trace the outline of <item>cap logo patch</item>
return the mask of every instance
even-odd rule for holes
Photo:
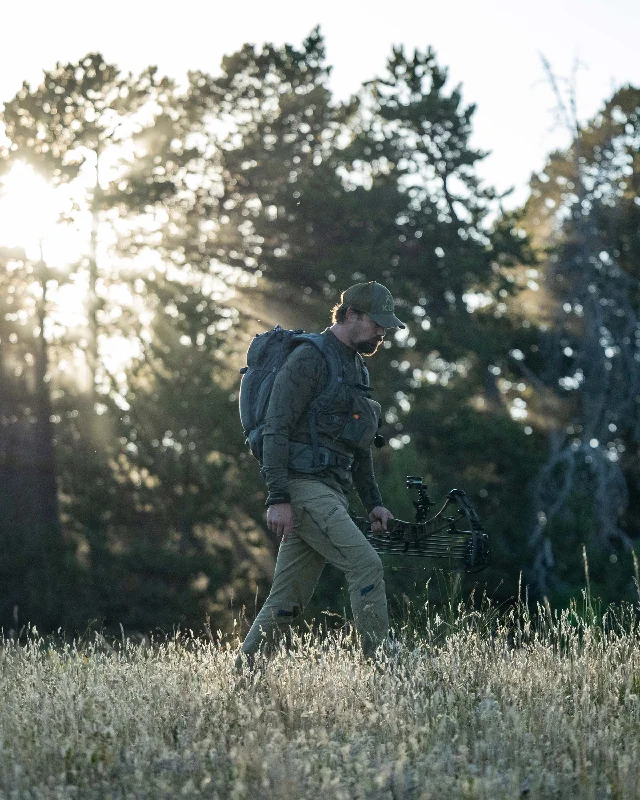
[[[386,297],[383,306],[383,312],[393,313],[394,309],[394,305],[393,300],[391,297]]]

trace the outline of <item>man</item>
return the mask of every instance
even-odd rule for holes
[[[265,640],[269,644],[280,623],[286,625],[306,607],[327,560],[344,573],[347,579],[355,625],[368,655],[388,636],[387,604],[381,559],[348,514],[347,492],[354,486],[376,530],[385,530],[392,513],[385,508],[374,476],[371,447],[380,422],[380,405],[369,398],[368,373],[362,357],[373,355],[383,340],[386,330],[406,327],[394,314],[394,301],[387,288],[377,282],[359,283],[342,292],[341,301],[332,311],[332,326],[323,332],[324,347],[332,347],[342,372],[329,408],[315,408],[314,403],[333,375],[327,358],[314,343],[301,343],[286,360],[274,382],[264,428],[262,472],[268,486],[267,525],[281,540],[271,591],[242,645],[241,654],[251,658]],[[319,465],[318,452],[323,456]]]

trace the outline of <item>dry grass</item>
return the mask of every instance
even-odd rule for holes
[[[640,798],[640,632],[633,608],[609,613],[598,622],[581,618],[573,608],[556,617],[542,611],[535,622],[522,610],[503,615],[460,611],[447,622],[431,614],[418,637],[405,626],[399,654],[376,664],[366,663],[344,643],[295,640],[293,651],[280,653],[258,673],[237,675],[233,667],[234,649],[228,643],[202,642],[189,635],[149,647],[127,641],[109,645],[97,636],[92,642],[65,646],[49,643],[33,631],[25,643],[5,642],[0,652],[0,798],[249,798],[376,800],[406,798]]]

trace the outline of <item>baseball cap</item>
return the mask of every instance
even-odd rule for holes
[[[390,292],[386,287],[372,280],[371,282],[355,284],[344,291],[341,296],[341,304],[366,313],[379,325],[386,328],[406,328],[405,324],[400,321],[394,313],[394,300]]]

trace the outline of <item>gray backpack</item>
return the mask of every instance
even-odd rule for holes
[[[310,406],[310,428],[313,445],[313,461],[310,467],[315,470],[327,465],[323,461],[317,441],[317,414],[330,407],[343,381],[343,370],[340,357],[321,334],[283,329],[278,325],[273,329],[255,336],[247,352],[247,366],[240,370],[242,377],[240,386],[239,405],[240,417],[247,445],[254,456],[262,465],[262,452],[264,425],[270,397],[276,375],[292,351],[299,345],[306,342],[313,344],[324,356],[328,364],[329,376],[323,389]]]

